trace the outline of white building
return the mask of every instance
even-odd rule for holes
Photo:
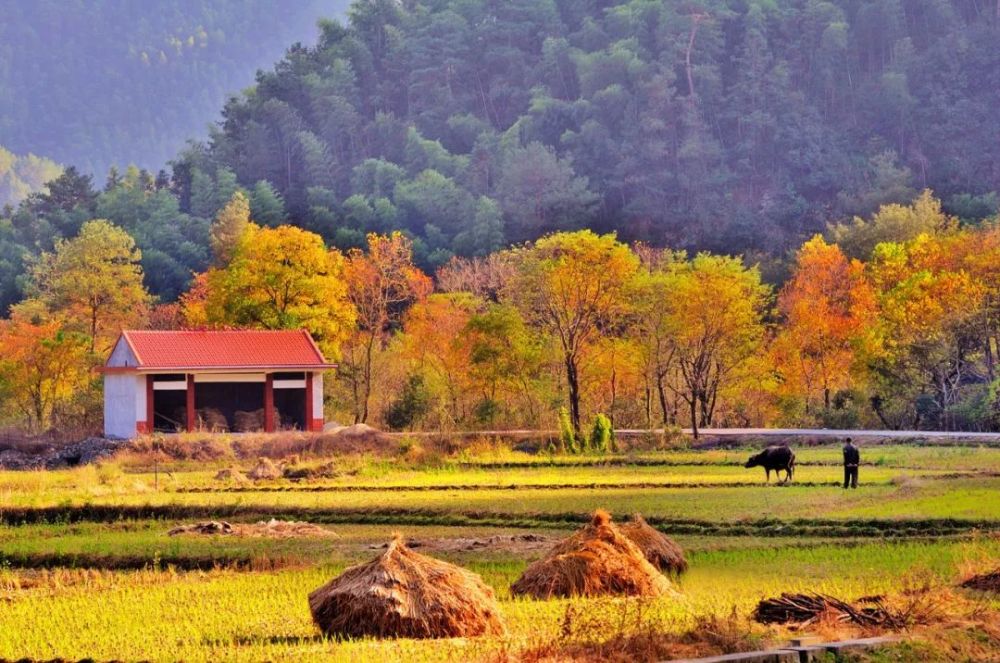
[[[309,333],[303,330],[227,330],[223,331],[123,331],[104,366],[104,428],[106,437],[127,439],[152,431],[175,432],[186,430],[238,430],[256,417],[263,431],[293,428],[300,430],[321,431],[324,423],[323,404],[323,372],[336,366],[327,363]]]

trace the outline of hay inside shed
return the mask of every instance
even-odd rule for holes
[[[620,531],[642,550],[647,560],[662,573],[678,577],[687,570],[688,565],[683,550],[676,542],[648,524],[641,515],[635,514],[632,521],[619,526]]]
[[[615,525],[606,511],[598,510],[587,525],[555,546],[546,557],[530,565],[511,587],[512,594],[530,596],[542,599],[557,597],[614,595],[655,597],[675,593],[671,582],[647,560],[642,550]]]
[[[396,536],[382,555],[370,562],[349,568],[339,576],[309,595],[309,606],[315,623],[327,636],[364,637],[446,638],[504,634],[505,630],[492,589],[483,583],[479,576],[457,566],[409,550],[401,537]]]

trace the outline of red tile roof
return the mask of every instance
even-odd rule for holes
[[[138,369],[237,369],[330,368],[307,330],[273,330],[165,331],[131,330],[122,332],[122,336],[134,353],[138,362]]]

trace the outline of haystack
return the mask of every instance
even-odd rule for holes
[[[606,511],[597,510],[589,524],[555,546],[546,557],[530,565],[511,587],[512,595],[527,595],[542,599],[557,597],[615,595],[655,597],[673,593],[672,583],[648,561],[640,548],[621,532]]]
[[[678,577],[686,571],[688,565],[682,549],[677,543],[648,524],[641,515],[635,514],[632,521],[619,526],[620,531],[642,550],[647,560],[662,573]]]
[[[253,480],[271,480],[280,478],[282,475],[280,468],[269,459],[265,457],[259,459],[257,465],[246,475]]]
[[[365,564],[354,566],[309,595],[309,606],[315,623],[328,636],[360,637],[364,636],[421,638],[468,637],[489,634],[500,635],[505,631],[492,589],[483,583],[479,576],[457,566],[419,554],[408,548],[398,535],[381,556]]]
[[[233,416],[233,428],[235,432],[257,432],[263,430],[265,425],[265,413],[263,408],[252,411],[236,411]]]
[[[229,431],[228,422],[224,414],[219,409],[209,407],[196,410],[197,429],[213,432],[224,432]]]
[[[233,467],[231,468],[225,468],[216,473],[214,477],[215,481],[221,481],[239,483],[243,483],[247,482],[247,477],[237,468]]]

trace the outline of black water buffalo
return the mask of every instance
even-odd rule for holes
[[[770,446],[761,452],[751,457],[745,464],[746,468],[760,466],[765,469],[767,482],[769,482],[770,471],[774,470],[780,481],[779,471],[783,470],[787,473],[784,482],[791,482],[794,473],[795,455],[788,446]]]

